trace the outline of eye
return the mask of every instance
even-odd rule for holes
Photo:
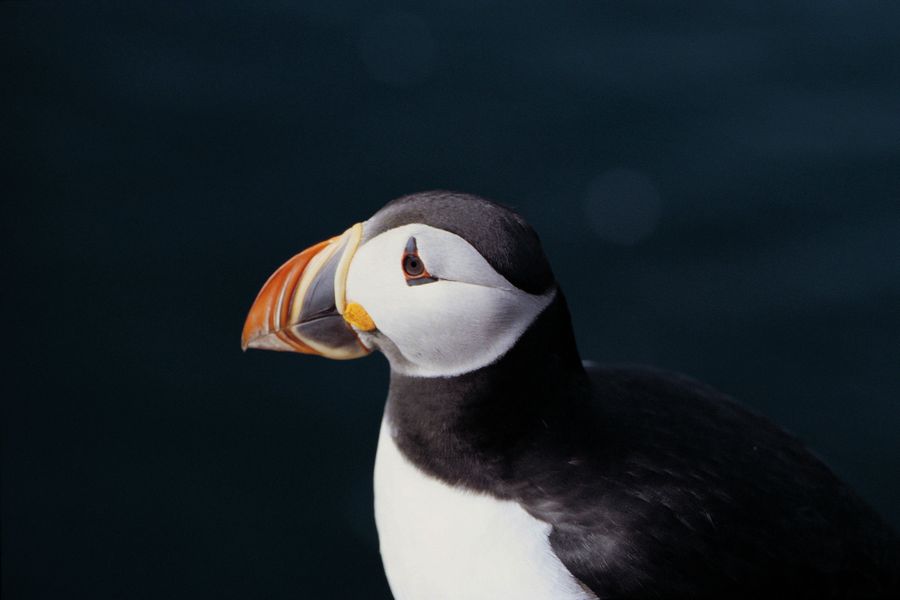
[[[411,237],[408,241],[402,257],[402,267],[407,285],[411,286],[434,282],[438,279],[430,275],[425,267],[424,263],[418,254],[415,237]]]
[[[410,277],[420,277],[425,271],[422,261],[415,255],[405,255],[403,261],[403,268],[406,275]]]

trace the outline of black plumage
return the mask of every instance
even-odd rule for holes
[[[644,368],[622,366],[584,367],[578,353],[564,296],[559,290],[554,300],[505,356],[480,370],[449,378],[417,378],[392,372],[387,411],[400,450],[421,469],[449,483],[519,502],[529,513],[551,525],[550,545],[571,573],[600,598],[721,596],[900,597],[900,542],[884,521],[797,440],[772,423],[705,385],[682,376]],[[521,231],[521,218],[492,204],[500,220],[485,217],[453,231],[470,241],[510,281],[526,281],[532,289],[547,285],[541,264],[546,264],[536,234]],[[468,196],[440,193],[443,217],[435,225],[434,195],[401,200],[406,217],[447,229],[448,202],[477,215],[485,201]],[[402,218],[385,219],[383,227],[395,227]],[[522,277],[516,277],[516,264],[526,265]],[[503,238],[511,227],[515,240]],[[526,242],[531,249],[512,248]],[[530,261],[538,253],[543,261]]]

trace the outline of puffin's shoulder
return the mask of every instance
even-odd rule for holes
[[[747,443],[758,452],[761,445],[799,452],[796,458],[811,459],[811,464],[819,464],[799,441],[773,422],[711,386],[681,373],[639,365],[603,365],[587,362],[585,368],[591,386],[591,402],[614,439],[606,439],[603,444],[608,446],[611,441],[621,441],[633,448],[641,447],[641,442],[648,442],[650,447],[658,449],[663,442],[678,443],[685,451],[696,445],[713,444],[722,451],[722,445],[740,447]],[[702,433],[702,439],[681,439],[681,435],[696,438]]]
[[[592,403],[604,439],[585,450],[610,480],[625,484],[665,489],[675,495],[711,499],[760,514],[767,510],[784,511],[799,519],[793,524],[834,532],[834,523],[814,519],[804,523],[803,510],[826,510],[831,518],[847,513],[867,518],[875,515],[804,443],[771,420],[705,383],[681,374],[648,367],[627,365],[589,365],[586,370],[591,383]],[[622,477],[622,469],[628,471],[627,477]]]

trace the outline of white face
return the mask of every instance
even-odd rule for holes
[[[372,332],[358,331],[360,338],[366,346],[379,348],[388,358],[394,370],[407,375],[429,377],[457,375],[489,365],[508,351],[555,295],[555,288],[542,295],[532,295],[518,289],[495,271],[483,257],[464,239],[452,233],[422,224],[408,224],[382,233],[361,245],[352,260],[347,277],[347,301],[359,303],[373,319],[378,330]],[[437,281],[409,286],[401,263],[409,238],[415,238],[418,254],[427,271]]]

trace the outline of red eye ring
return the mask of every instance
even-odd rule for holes
[[[413,286],[435,281],[438,279],[429,274],[425,267],[424,263],[418,254],[415,237],[410,237],[406,245],[402,258],[401,265],[407,285]]]

